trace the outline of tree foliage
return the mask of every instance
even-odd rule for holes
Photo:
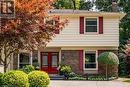
[[[76,10],[74,9],[86,10],[90,10],[93,6],[93,5],[92,1],[80,0],[57,0],[57,1],[54,5],[55,8],[58,9],[73,9]]]
[[[78,9],[79,7],[79,0],[57,0],[54,5],[55,8],[58,9]]]
[[[15,4],[16,12],[15,19],[2,19],[3,22],[2,23],[0,33],[0,54],[2,55],[0,58],[1,63],[5,66],[4,67],[5,73],[7,68],[10,63],[11,59],[11,55],[15,52],[17,52],[21,49],[30,50],[36,49],[41,47],[45,47],[48,42],[55,36],[55,31],[57,30],[61,30],[67,22],[66,20],[62,22],[61,23],[58,17],[59,16],[50,16],[48,15],[48,11],[53,8],[52,5],[54,2],[54,0],[15,0]],[[55,24],[47,23],[46,24],[45,19],[49,19],[50,20],[55,21]]]
[[[121,7],[126,14],[126,16],[121,20],[120,27],[120,49],[122,52],[122,49],[125,49],[125,45],[127,44],[127,40],[129,40],[130,36],[130,8],[129,4],[130,6],[130,1],[128,0],[120,0],[119,6]]]
[[[97,9],[101,11],[108,11],[106,12],[110,11],[108,12],[112,11],[112,0],[96,0],[95,3]]]
[[[102,67],[105,67],[106,71],[106,79],[108,79],[108,71],[111,71],[109,70],[108,70],[110,66],[114,66],[118,66],[119,62],[119,60],[117,56],[117,55],[112,52],[103,52],[105,53],[101,53],[98,58],[98,61],[99,63],[105,65]],[[117,73],[112,73],[115,74]],[[116,68],[117,68],[118,67],[116,67]]]
[[[82,10],[88,10],[88,12],[91,8],[92,10],[92,8],[94,5],[94,3],[92,1],[80,0],[80,5],[79,9]]]
[[[98,62],[103,64],[110,65],[118,65],[119,64],[119,60],[116,54],[115,54],[111,52],[105,52],[101,54],[100,54],[98,58]]]

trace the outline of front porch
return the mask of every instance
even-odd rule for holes
[[[21,69],[23,66],[28,65],[32,65],[36,67],[39,67],[39,69],[45,71],[49,74],[57,74],[59,73],[60,63],[61,65],[64,61],[64,64],[69,65],[71,66],[73,71],[77,73],[83,73],[83,51],[81,50],[61,50],[61,48],[48,48],[44,49],[40,49],[37,51],[27,52],[29,51],[21,51],[20,54],[14,54],[13,59],[13,69]]]
[[[59,47],[48,47],[45,49],[38,49],[40,50],[30,52],[26,51],[21,51],[20,54],[14,54],[13,58],[12,67],[10,68],[15,69],[20,69],[24,66],[27,65],[32,65],[40,69],[40,70],[45,71],[49,74],[58,74],[59,72],[60,65],[63,64],[71,66],[73,72],[77,73],[78,74],[96,74],[100,72],[105,72],[98,66],[101,64],[98,64],[97,59],[98,55],[102,53],[103,52],[107,51],[118,52],[115,50],[109,50],[113,48],[105,48],[105,50],[104,50],[100,48],[84,48],[62,49]]]

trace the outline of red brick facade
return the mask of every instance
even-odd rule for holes
[[[69,65],[73,68],[72,69],[75,73],[82,74],[83,72],[84,71],[80,70],[80,63],[79,65],[80,61],[79,63],[80,59],[79,61],[80,57],[80,54],[79,56],[80,51],[78,50],[62,50],[61,53],[61,60],[64,64]],[[64,56],[64,57],[63,58],[63,56]]]

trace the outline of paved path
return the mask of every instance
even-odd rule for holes
[[[119,81],[115,80],[117,81],[71,81],[57,80],[51,80],[51,86],[49,87],[130,87],[130,83],[127,83]]]

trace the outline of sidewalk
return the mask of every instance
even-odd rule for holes
[[[130,83],[122,82],[117,80],[111,81],[71,81],[57,80],[51,80],[51,84],[50,87],[130,87]]]

